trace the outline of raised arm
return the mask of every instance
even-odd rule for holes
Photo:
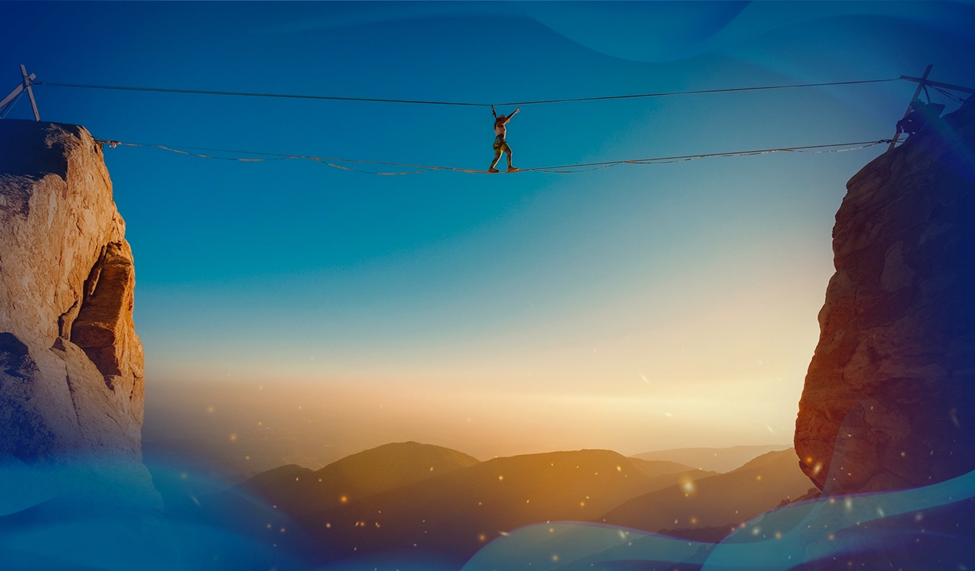
[[[505,123],[506,124],[510,121],[512,117],[520,111],[520,108],[518,108],[513,112],[506,118]]]

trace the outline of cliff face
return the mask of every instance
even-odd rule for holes
[[[132,320],[134,272],[131,250],[124,237],[125,225],[113,202],[112,187],[99,145],[83,127],[3,119],[0,123],[0,455],[9,454],[28,461],[81,452],[141,459],[141,428],[143,417],[143,352]]]
[[[872,161],[848,182],[848,191],[837,214],[833,234],[835,272],[828,285],[825,304],[820,313],[821,336],[805,380],[794,441],[802,469],[820,489],[833,494],[911,487],[942,481],[975,469],[975,154],[975,102],[969,101],[962,108],[907,140],[905,144]]]

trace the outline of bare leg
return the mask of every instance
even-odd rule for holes
[[[497,169],[495,168],[500,159],[501,155],[501,150],[496,150],[495,155],[494,160],[493,160],[489,169],[489,171],[496,171]]]

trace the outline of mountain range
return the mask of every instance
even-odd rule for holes
[[[283,466],[258,475],[235,488],[233,498],[246,497],[295,522],[311,538],[323,545],[330,559],[354,558],[369,554],[404,552],[432,554],[460,565],[488,541],[526,524],[555,521],[594,521],[652,531],[673,530],[676,535],[716,541],[739,522],[807,492],[810,484],[791,449],[763,454],[726,473],[699,469],[668,459],[629,458],[608,450],[578,450],[524,455],[480,461],[456,450],[413,442],[389,444],[355,454],[315,471],[295,465]]]
[[[677,462],[692,467],[724,473],[732,470],[765,453],[789,449],[790,445],[776,444],[768,445],[746,445],[721,448],[682,448],[648,452],[635,455],[632,457],[647,460],[667,460]]]
[[[808,492],[812,484],[799,467],[794,450],[788,449],[764,454],[729,472],[715,475],[653,491],[628,501],[607,512],[600,521],[610,524],[652,531],[676,530],[670,534],[699,539],[703,537],[695,531],[718,527],[726,534],[735,525],[762,512],[775,508],[783,501],[793,500]]]

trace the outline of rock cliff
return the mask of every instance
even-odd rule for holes
[[[143,418],[143,352],[132,321],[134,270],[131,248],[124,238],[125,226],[113,200],[112,186],[99,145],[83,127],[43,122],[0,120],[0,457],[7,453],[26,462],[86,453],[141,460],[141,426]]]
[[[833,229],[834,273],[827,288],[825,304],[819,315],[821,336],[806,376],[795,433],[795,445],[802,469],[825,494],[836,494],[920,486],[958,476],[975,468],[975,207],[975,102],[970,100],[956,112],[933,123],[899,147],[878,157],[850,180]]]

